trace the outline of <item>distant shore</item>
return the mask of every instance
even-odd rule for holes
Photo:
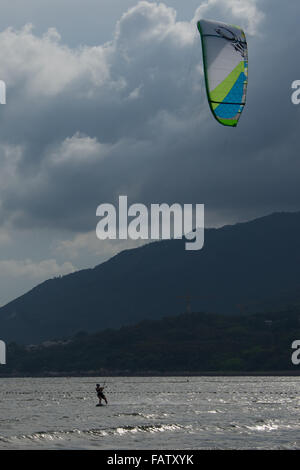
[[[200,377],[198,376],[207,377],[273,377],[300,377],[300,367],[299,370],[291,371],[293,370],[285,371],[253,371],[249,372],[231,371],[221,372],[223,371],[203,372],[202,371],[196,372],[187,371],[171,372],[147,371],[133,373],[128,371],[119,371],[115,372],[111,371],[93,371],[72,373],[64,372],[55,372],[55,371],[42,374],[22,374],[14,373],[8,374],[0,373],[0,379],[5,378],[37,378],[82,377]]]

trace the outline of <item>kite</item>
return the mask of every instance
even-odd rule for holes
[[[246,98],[248,78],[248,51],[246,37],[244,32],[240,27],[214,21],[200,20],[197,24],[200,33],[202,45],[205,81],[208,100],[212,113],[218,122],[226,126],[236,127],[246,103]]]

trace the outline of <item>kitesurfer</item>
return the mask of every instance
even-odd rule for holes
[[[103,392],[104,388],[105,387],[101,387],[100,384],[96,384],[96,390],[97,396],[99,400],[99,405],[103,404],[101,402],[102,398],[104,400],[106,404],[108,404],[107,399]]]

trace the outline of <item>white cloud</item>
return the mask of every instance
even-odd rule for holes
[[[99,143],[96,138],[92,138],[84,135],[77,132],[71,137],[67,137],[58,147],[54,152],[49,154],[49,161],[55,164],[62,164],[75,163],[89,164],[92,160],[104,158],[106,146]]]
[[[10,235],[9,232],[4,229],[1,229],[0,232],[0,245],[7,245],[12,243],[12,240]]]
[[[95,254],[95,259],[101,257],[102,262],[121,251],[140,246],[145,244],[145,240],[138,240],[134,241],[129,239],[127,240],[112,240],[100,241],[96,236],[96,230],[90,232],[77,235],[71,239],[67,239],[63,240],[57,244],[56,251],[61,255],[74,259],[78,257],[83,251]]]
[[[108,79],[109,73],[105,57],[106,47],[85,47],[72,50],[68,47],[60,43],[60,34],[52,27],[41,37],[34,36],[33,25],[28,24],[20,30],[9,28],[0,33],[1,76],[10,88],[16,86],[26,92],[32,97],[51,97],[61,93],[74,82],[84,80],[98,86]]]
[[[196,11],[194,19],[196,21],[202,18],[222,20],[222,14],[228,17],[228,21],[230,21],[228,14],[234,19],[238,19],[241,26],[245,28],[249,34],[255,34],[257,31],[264,17],[264,13],[259,8],[260,0],[205,0]],[[216,15],[216,18],[212,15]]]
[[[60,34],[55,28],[51,28],[41,37],[35,35],[33,26],[28,24],[19,30],[8,28],[0,32],[1,79],[5,80],[9,88],[17,87],[23,94],[24,99],[27,95],[32,99],[51,98],[72,92],[73,99],[83,96],[92,99],[98,94],[101,87],[112,94],[111,98],[114,102],[113,93],[119,92],[132,85],[126,81],[132,77],[132,73],[136,72],[135,66],[143,57],[152,61],[152,68],[160,64],[160,56],[156,47],[162,45],[171,52],[173,58],[172,48],[181,49],[191,45],[195,36],[195,28],[188,22],[176,22],[176,11],[162,3],[152,3],[145,1],[141,1],[122,16],[116,27],[115,37],[111,42],[97,46],[83,46],[72,49],[62,43]],[[138,88],[142,83],[138,83],[133,89]],[[23,95],[18,92],[18,99]],[[140,75],[145,75],[141,69]],[[15,99],[11,94],[10,99]],[[155,50],[156,60],[153,54]],[[151,67],[151,61],[147,68]],[[127,71],[125,66],[127,62]]]
[[[133,51],[143,45],[148,45],[152,41],[162,41],[174,27],[176,20],[176,11],[162,3],[151,3],[147,1],[140,1],[138,5],[128,10],[117,24],[116,40],[119,47],[127,50]]]
[[[129,93],[129,95],[127,99],[129,100],[133,100],[137,99],[141,96],[142,88],[143,88],[141,84],[139,87],[137,87]]]
[[[55,259],[51,259],[45,260],[39,262],[35,262],[30,259],[24,260],[0,260],[0,271],[2,276],[13,278],[19,278],[21,277],[26,278],[30,278],[35,281],[39,281],[40,282],[49,278],[54,277],[60,275],[64,275],[75,271],[74,266],[70,262],[66,262],[59,266]]]

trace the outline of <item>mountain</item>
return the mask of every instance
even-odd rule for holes
[[[201,251],[185,251],[185,240],[175,240],[155,242],[136,249],[124,251],[103,264],[65,276],[48,280],[0,309],[0,337],[7,342],[36,343],[49,339],[71,336],[82,330],[90,332],[132,324],[147,318],[156,319],[181,313],[187,308],[183,297],[189,292],[192,297],[192,310],[231,314],[244,313],[248,311],[261,311],[270,306],[278,308],[300,300],[300,212],[294,213],[277,213],[248,222],[205,231],[205,245]]]
[[[159,320],[145,320],[137,325],[124,327],[118,330],[107,330],[91,335],[82,332],[65,341],[47,342],[37,346],[23,346],[12,344],[8,346],[7,365],[0,368],[0,375],[102,375],[112,375],[168,373],[176,374],[212,372],[219,373],[279,372],[300,374],[299,368],[292,363],[292,354],[296,351],[291,347],[295,339],[300,339],[300,308],[291,311],[285,311],[278,313],[259,314],[239,316],[196,313],[170,317]]]

